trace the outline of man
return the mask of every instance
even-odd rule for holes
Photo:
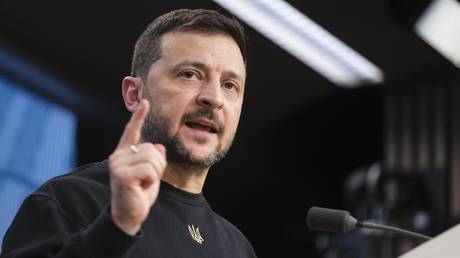
[[[225,17],[215,11],[201,10],[178,10],[163,15],[151,23],[136,43],[132,66],[132,76],[125,77],[122,83],[122,92],[126,107],[133,115],[127,124],[116,149],[106,161],[80,167],[68,175],[52,179],[25,200],[4,239],[3,254],[7,257],[137,257],[256,257],[252,247],[240,231],[212,211],[201,192],[209,168],[225,156],[236,132],[242,106],[246,76],[245,61],[245,38],[243,29],[237,21]]]

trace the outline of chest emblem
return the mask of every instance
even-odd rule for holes
[[[188,225],[188,228],[191,236],[193,240],[194,240],[200,244],[202,244],[204,241],[203,237],[202,237],[198,227],[194,228],[196,227],[193,225]]]

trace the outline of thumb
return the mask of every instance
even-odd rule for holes
[[[159,152],[165,156],[166,158],[166,147],[165,149],[164,145],[160,144],[155,144],[155,146]]]

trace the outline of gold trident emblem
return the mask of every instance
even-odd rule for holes
[[[201,244],[205,241],[204,240],[201,235],[198,227],[195,228],[194,225],[188,225],[188,228],[192,238],[194,240],[200,244]]]

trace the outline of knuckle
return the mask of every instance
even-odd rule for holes
[[[118,183],[123,186],[129,186],[131,181],[130,178],[130,176],[127,176],[127,175],[123,173],[122,175],[121,173],[117,179]]]
[[[141,163],[143,164],[139,164],[137,172],[138,177],[152,181],[154,180],[154,177],[152,176],[155,172],[153,171],[155,171],[149,163]]]
[[[146,163],[142,163],[140,169],[141,169],[147,172],[152,172],[150,171],[154,170],[154,168],[151,163],[147,162]]]
[[[157,168],[155,164],[150,160],[147,161],[147,162],[143,164],[145,168],[145,170],[149,172],[150,173],[151,173],[157,170]]]
[[[146,151],[151,152],[155,150],[155,148],[153,144],[149,142],[145,142],[147,143],[143,143],[141,144],[142,146]]]

